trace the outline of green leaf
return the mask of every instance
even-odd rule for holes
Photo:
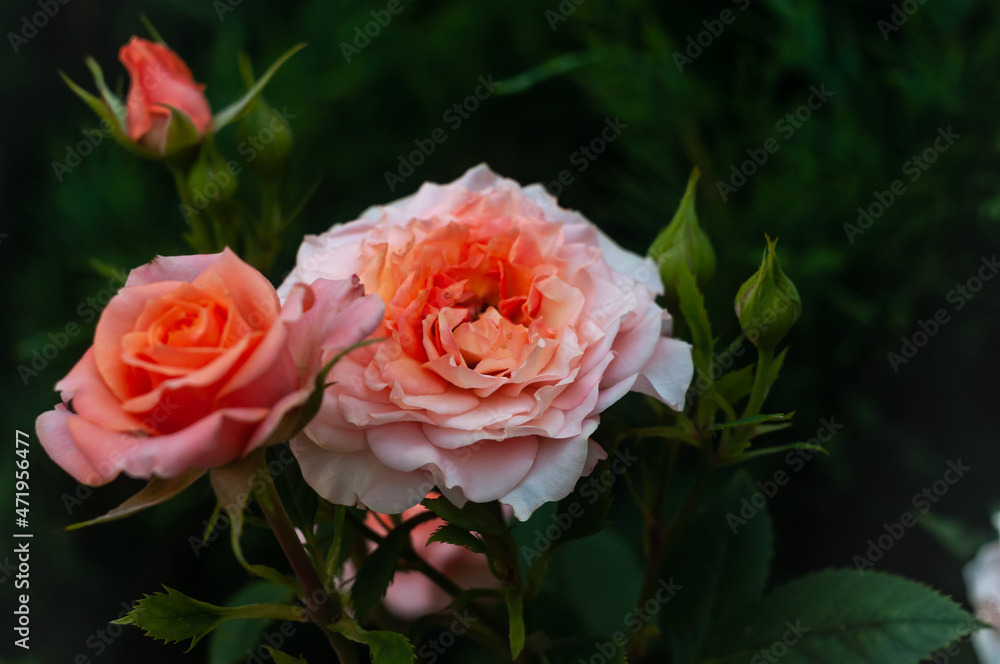
[[[102,516],[66,527],[67,532],[89,526],[118,520],[164,502],[177,495],[190,486],[202,476],[205,471],[201,469],[192,469],[174,478],[164,479],[155,477],[140,491],[117,507],[111,510]]]
[[[366,631],[350,618],[344,617],[331,627],[353,642],[365,644],[369,647],[373,664],[412,664],[416,658],[412,644],[400,633],[389,631]]]
[[[524,596],[519,588],[508,588],[505,598],[508,610],[510,624],[509,629],[509,637],[512,661],[516,660],[519,656],[524,647],[525,640],[524,607]]]
[[[214,129],[216,133],[227,125],[243,117],[249,110],[266,85],[284,63],[294,54],[306,47],[306,43],[300,43],[288,50],[271,65],[260,78],[247,92],[234,102],[214,115],[213,121]]]
[[[790,419],[794,416],[794,412],[790,413],[760,414],[742,418],[728,422],[722,423],[716,423],[713,427],[714,430],[719,430],[736,427],[749,424],[779,421],[784,421]]]
[[[267,650],[275,664],[308,664],[307,660],[303,657],[296,657],[270,647],[266,647]]]
[[[456,526],[449,524],[445,524],[437,529],[427,540],[427,544],[434,542],[441,542],[464,547],[475,553],[486,553],[486,548],[483,542],[473,534]]]
[[[778,643],[782,644],[781,664],[842,664],[846,662],[889,662],[903,664],[916,664],[934,651],[980,628],[981,624],[952,600],[922,584],[881,572],[873,572],[861,575],[855,570],[827,570],[792,581],[774,590],[771,594],[736,614],[709,649],[704,664],[734,664],[747,661],[761,652],[774,654]]]
[[[596,53],[589,51],[580,51],[572,53],[563,54],[527,71],[502,81],[497,84],[498,94],[503,95],[513,94],[526,91],[532,87],[551,78],[565,74],[583,66],[596,62],[600,59]]]
[[[422,504],[449,523],[468,531],[488,535],[504,536],[507,531],[507,527],[499,517],[484,504],[468,502],[463,508],[458,508],[444,497],[423,499]]]
[[[706,375],[711,375],[709,363],[713,353],[714,341],[702,293],[698,290],[695,279],[686,263],[682,263],[678,268],[678,279],[677,286],[679,301],[679,307],[691,331],[693,346],[693,355],[696,371],[700,371]]]
[[[221,607],[197,600],[164,585],[166,591],[144,596],[126,616],[111,622],[123,625],[133,624],[141,628],[147,636],[170,643],[179,642],[190,639],[189,651],[203,638],[226,620],[245,618],[268,618],[301,621],[306,620],[306,611],[301,607],[266,604],[255,604],[237,607]]]
[[[362,620],[375,608],[385,595],[388,587],[394,577],[402,553],[410,545],[411,531],[419,521],[412,519],[392,529],[377,548],[367,557],[358,572],[351,590],[351,600],[357,617]]]
[[[213,634],[209,646],[209,664],[235,664],[245,659],[247,650],[252,650],[260,642],[260,638],[272,621],[268,619],[258,619],[227,622],[218,627]],[[260,603],[279,604],[291,602],[294,598],[294,593],[291,589],[268,580],[258,580],[250,583],[228,600],[227,604],[231,606]]]
[[[665,594],[674,579],[683,586],[661,606],[660,622],[676,664],[690,664],[701,649],[712,642],[712,628],[762,595],[772,555],[772,528],[769,516],[763,510],[747,519],[739,519],[741,501],[751,499],[756,490],[747,474],[741,472],[736,474],[685,530],[667,561],[664,575],[669,574],[668,583],[661,594]],[[739,521],[732,521],[734,514]]]
[[[531,602],[532,616],[543,622],[551,616],[562,616],[560,624],[571,621],[576,633],[587,634],[612,633],[627,627],[629,614],[635,615],[635,602],[642,583],[644,568],[634,547],[614,528],[607,528],[590,537],[565,543],[554,550],[550,566],[538,596]],[[613,569],[613,583],[609,574]]]

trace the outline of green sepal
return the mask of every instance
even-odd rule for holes
[[[265,459],[265,449],[258,449],[246,457],[210,471],[211,483],[219,504],[226,510],[230,520],[230,542],[233,553],[240,565],[250,574],[282,584],[292,589],[301,597],[302,588],[296,579],[268,566],[248,563],[243,552],[241,541],[245,519],[244,512],[252,494],[263,489],[265,480],[261,472],[261,466]]]
[[[214,132],[217,132],[229,124],[242,118],[247,112],[270,80],[284,63],[294,54],[307,46],[304,42],[294,46],[278,58],[265,72],[261,77],[250,89],[234,102],[214,115],[213,120]]]
[[[164,149],[164,157],[181,156],[186,156],[189,151],[202,143],[202,134],[188,115],[181,110],[165,104],[159,104],[171,112],[171,118],[168,124]]]
[[[269,653],[275,664],[308,664],[307,660],[303,657],[296,657],[270,647],[266,647],[267,652]]]
[[[758,414],[723,423],[718,423],[713,426],[713,430],[719,430],[747,425],[778,421],[779,422],[789,420],[794,416],[794,412],[788,413]]]
[[[682,262],[678,268],[677,290],[680,310],[689,327],[692,336],[693,348],[692,352],[696,375],[711,375],[709,366],[713,353],[715,343],[712,335],[711,326],[705,306],[703,297],[688,266]]]
[[[509,618],[509,638],[511,653],[511,660],[515,661],[520,655],[525,645],[524,599],[523,591],[515,586],[507,589],[505,597]]]
[[[176,477],[167,479],[155,477],[151,479],[147,485],[136,494],[102,516],[86,521],[70,525],[66,527],[67,532],[89,526],[118,520],[164,502],[177,495],[194,483],[206,472],[202,469],[192,469]]]

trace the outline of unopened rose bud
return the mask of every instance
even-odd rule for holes
[[[203,93],[204,86],[195,82],[191,72],[182,59],[165,45],[134,37],[120,50],[119,57],[131,77],[126,109],[127,135],[132,141],[160,155],[167,155],[195,144],[211,129],[213,120],[209,104]],[[190,132],[173,132],[175,145],[170,145],[171,124],[175,121],[171,109],[183,114],[190,122]]]
[[[263,179],[277,179],[285,170],[292,147],[293,141],[292,132],[283,114],[265,102],[263,98],[258,98],[249,112],[239,125],[237,137],[239,153],[246,158],[249,167]]]
[[[677,302],[677,283],[681,266],[685,264],[694,276],[699,287],[703,289],[715,272],[716,262],[715,253],[708,237],[699,225],[695,209],[696,184],[699,178],[699,171],[696,167],[691,173],[684,196],[670,223],[663,229],[650,247],[649,256],[657,263],[665,289],[665,298],[669,304]]]
[[[189,172],[187,182],[189,199],[196,210],[207,209],[214,212],[225,208],[236,192],[238,185],[236,173],[218,151],[210,137],[201,146],[198,157]]]
[[[768,236],[768,243],[761,266],[756,273],[741,286],[735,300],[735,310],[742,329],[749,339],[758,347],[773,349],[787,334],[801,313],[801,301],[795,286],[782,271],[779,265],[775,247],[777,240],[772,241]]]

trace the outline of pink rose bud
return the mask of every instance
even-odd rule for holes
[[[121,48],[119,58],[129,73],[131,82],[127,101],[126,118],[128,135],[133,141],[160,154],[164,154],[171,121],[171,107],[185,114],[202,137],[212,127],[212,116],[209,104],[203,93],[204,86],[195,82],[189,68],[178,55],[164,45],[133,36],[128,44]]]
[[[38,417],[36,425],[40,442],[52,459],[79,481],[91,485],[104,485],[122,472],[136,478],[174,477],[190,469],[217,467],[244,456],[256,448],[281,441],[293,434],[314,388],[324,355],[344,350],[369,335],[381,321],[384,309],[378,298],[364,297],[358,280],[318,281],[310,287],[296,286],[281,308],[277,294],[265,277],[227,249],[220,254],[163,257],[132,271],[124,287],[109,301],[98,322],[93,346],[57,386],[64,403]]]

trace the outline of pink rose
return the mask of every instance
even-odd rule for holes
[[[440,518],[433,518],[414,527],[411,534],[411,541],[415,552],[427,563],[464,590],[475,588],[499,588],[501,584],[491,572],[485,555],[475,553],[464,547],[442,542],[427,543],[428,538],[446,522]],[[385,596],[384,603],[390,612],[405,620],[412,620],[422,616],[444,610],[451,603],[451,596],[419,571],[397,571]],[[364,524],[378,535],[385,536],[394,526],[388,515],[368,511]],[[427,512],[427,508],[418,505],[404,511],[401,518],[405,521]],[[349,561],[345,565],[344,578],[354,577],[354,565]],[[375,549],[374,543],[369,543],[369,549]]]
[[[277,294],[265,277],[227,249],[220,254],[162,257],[132,271],[124,287],[109,301],[98,322],[93,346],[56,386],[64,402],[38,418],[36,425],[40,442],[52,459],[79,481],[93,486],[108,483],[123,471],[134,477],[173,477],[189,469],[217,467],[288,436],[314,386],[322,353],[348,347],[367,336],[380,323],[384,309],[378,298],[363,297],[358,281],[319,281],[292,289],[281,308]]]
[[[128,71],[131,80],[126,107],[127,132],[132,140],[160,154],[164,153],[171,116],[169,106],[187,115],[202,136],[212,127],[212,116],[209,104],[203,93],[204,86],[196,83],[190,70],[181,58],[165,45],[134,37],[120,50],[119,58]]]
[[[386,206],[370,208],[357,220],[304,240],[296,267],[279,290],[284,296],[295,283],[358,274],[367,294],[376,294],[387,304],[386,317],[374,335],[388,339],[377,347],[363,349],[335,367],[318,416],[292,444],[306,479],[317,492],[334,503],[363,505],[382,513],[397,513],[419,502],[434,485],[454,503],[502,501],[523,521],[541,504],[565,497],[605,453],[591,438],[601,412],[630,390],[652,395],[679,410],[694,371],[689,344],[670,338],[671,318],[653,300],[663,289],[653,262],[624,250],[578,213],[562,209],[539,184],[523,188],[479,165],[450,185],[425,184],[416,194]]]
[[[993,626],[993,630],[981,630],[972,635],[973,646],[983,664],[1000,664],[1000,543],[994,541],[983,546],[973,560],[963,569],[970,602],[979,620]],[[1000,512],[993,517],[997,527],[1000,530]]]

